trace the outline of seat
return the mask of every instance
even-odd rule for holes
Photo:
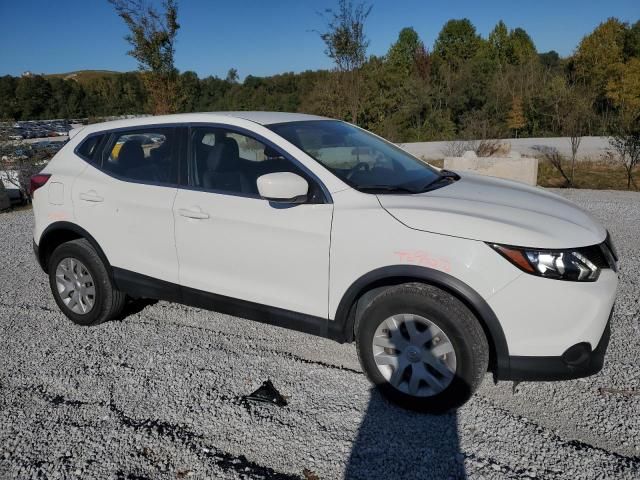
[[[231,138],[225,137],[220,139],[213,148],[208,155],[207,162],[207,170],[203,176],[203,187],[208,189],[244,193],[250,193],[250,184],[245,174],[240,171],[240,167],[239,148],[237,142]]]
[[[121,148],[118,155],[117,168],[116,173],[125,177],[130,177],[130,171],[143,165],[144,159],[144,152],[140,141],[132,139],[126,141]]]

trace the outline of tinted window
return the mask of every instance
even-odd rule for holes
[[[257,178],[265,174],[277,172],[292,172],[302,176],[310,183],[309,201],[313,202],[321,201],[323,197],[317,185],[298,167],[279,152],[256,139],[240,133],[220,128],[208,127],[197,127],[191,129],[190,141],[191,145],[191,185],[203,189],[259,197],[257,186]]]
[[[177,168],[174,152],[174,145],[177,140],[177,136],[173,128],[150,128],[133,131],[116,132],[109,143],[102,164],[103,170],[126,180],[157,184],[176,184]]]
[[[96,152],[101,142],[104,137],[104,134],[89,136],[78,148],[77,153],[84,158],[89,161],[93,161],[95,157]]]
[[[386,190],[400,189],[410,192],[424,191],[426,187],[439,179],[440,175],[437,170],[390,143],[365,131],[340,121],[321,120],[296,122],[270,125],[269,128],[304,151],[348,184],[364,191],[370,189],[382,193]]]

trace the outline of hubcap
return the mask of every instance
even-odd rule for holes
[[[390,384],[402,392],[413,396],[426,397],[435,395],[446,389],[453,379],[456,371],[456,355],[450,339],[435,323],[423,317],[413,314],[398,314],[388,318],[377,327],[373,340],[373,351],[374,359],[379,371]]]
[[[94,305],[95,299],[95,286],[91,275],[85,265],[77,259],[70,257],[61,260],[56,269],[56,283],[58,294],[63,303],[74,313],[82,315],[90,312]]]

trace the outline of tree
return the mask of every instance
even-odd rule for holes
[[[237,69],[233,68],[232,68],[228,70],[225,80],[226,81],[230,83],[236,83],[239,81],[239,77]]]
[[[450,65],[456,67],[465,61],[476,55],[481,44],[481,39],[470,20],[465,18],[457,20],[450,20],[444,25],[435,42],[433,52],[437,56]]]
[[[507,118],[507,124],[508,128],[515,131],[515,137],[518,138],[518,130],[522,128],[526,125],[526,119],[524,115],[522,100],[522,97],[518,96],[515,96],[512,101],[511,109]]]
[[[542,145],[536,145],[532,148],[539,152],[543,158],[549,162],[561,175],[564,179],[566,185],[571,186],[572,184],[572,180],[566,172],[563,166],[564,157],[560,153],[555,147],[551,147]]]
[[[627,188],[630,189],[632,183],[637,190],[638,187],[633,178],[634,169],[640,164],[640,116],[629,124],[619,127],[618,132],[610,138],[609,142],[611,147],[618,156],[619,161],[621,162],[627,174]]]
[[[509,49],[508,54],[510,63],[516,65],[524,64],[529,60],[535,57],[537,53],[535,46],[531,38],[525,30],[521,28],[516,28],[509,33]]]
[[[626,121],[630,118],[636,118],[640,113],[640,58],[631,58],[627,63],[619,63],[611,67],[611,74],[606,85],[606,95],[613,103],[618,108],[620,116]]]
[[[580,43],[574,58],[578,79],[588,84],[592,84],[602,90],[610,73],[612,65],[622,62],[625,36],[625,25],[617,19],[611,18],[601,24],[590,34],[584,37]]]
[[[571,160],[570,183],[574,185],[575,164],[577,159],[577,153],[583,136],[587,133],[592,111],[591,106],[592,106],[591,97],[587,91],[574,85],[568,88],[563,104],[562,133],[569,138],[572,153]]]
[[[633,25],[629,27],[625,33],[623,54],[624,53],[625,60],[632,58],[640,58],[640,19],[633,24]]]
[[[7,75],[0,77],[0,119],[11,119],[18,118],[19,114],[19,104],[15,95],[17,80],[17,78]]]
[[[142,0],[108,0],[114,7],[117,13],[124,21],[131,32],[125,38],[133,48],[127,53],[137,60],[148,92],[151,110],[155,114],[174,113],[178,109],[177,71],[174,65],[175,39],[180,26],[177,21],[177,7],[176,0],[164,0],[162,13],[158,12],[153,6],[147,4]]]
[[[18,105],[20,105],[20,118],[25,119],[38,119],[43,118],[48,106],[51,96],[51,85],[45,78],[39,75],[34,76],[18,78],[15,94]]]
[[[343,84],[346,100],[350,105],[352,123],[357,123],[360,106],[360,97],[361,79],[360,70],[366,59],[366,53],[369,43],[364,31],[366,21],[373,7],[364,3],[354,4],[349,0],[338,0],[338,10],[325,9],[326,32],[318,32],[326,47],[325,52],[327,56],[333,60],[340,75],[344,80]]]
[[[489,35],[488,39],[488,43],[492,58],[497,62],[499,66],[504,67],[508,64],[511,65],[521,65],[534,58],[537,52],[532,40],[525,30],[521,28],[516,28],[510,31],[501,19]]]
[[[550,51],[538,54],[539,60],[543,66],[549,69],[556,69],[560,64],[560,57],[558,53],[554,50],[550,50]]]
[[[192,112],[197,111],[197,107],[200,96],[201,83],[196,73],[192,71],[186,71],[179,75],[178,83],[179,87],[179,106],[178,110],[181,112]]]
[[[510,39],[508,30],[504,22],[500,20],[489,34],[488,43],[494,60],[501,66],[505,66],[508,62],[510,54]]]
[[[392,68],[406,77],[413,72],[419,57],[426,53],[425,47],[414,28],[408,27],[401,30],[399,34],[398,39],[390,48],[387,54],[387,61]]]

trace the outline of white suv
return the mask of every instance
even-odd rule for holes
[[[230,112],[177,115],[127,120],[92,125],[70,132],[70,141],[32,181],[35,221],[34,248],[60,310],[78,325],[97,325],[119,314],[127,298],[155,298],[210,309],[345,342],[356,342],[362,368],[387,397],[409,408],[438,412],[464,403],[490,370],[496,380],[557,380],[592,375],[601,369],[609,337],[609,324],[617,286],[616,253],[606,230],[578,207],[556,195],[518,183],[433,168],[385,140],[346,122],[308,115],[260,112]]]

